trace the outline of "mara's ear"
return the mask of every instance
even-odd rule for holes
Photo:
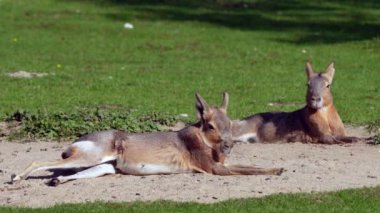
[[[325,73],[323,74],[328,80],[330,85],[332,83],[335,72],[334,63],[333,61],[332,63],[330,63],[326,69]]]
[[[224,113],[227,113],[228,104],[229,100],[229,96],[227,92],[224,92],[223,95],[223,100],[222,104],[220,108],[223,112],[224,110]]]
[[[305,67],[307,77],[308,79],[309,82],[313,76],[314,77],[315,74],[309,61],[308,63],[307,61],[306,65],[306,69]]]
[[[196,93],[195,95],[196,99],[196,103],[197,115],[198,119],[206,120],[205,119],[206,117],[204,116],[210,112],[210,108],[203,98],[198,94],[200,93]]]

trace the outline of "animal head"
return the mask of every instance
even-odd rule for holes
[[[324,73],[315,73],[312,68],[311,64],[307,61],[306,68],[306,72],[308,80],[307,101],[307,107],[314,109],[320,109],[324,107],[328,106],[333,103],[333,99],[331,91],[331,86],[335,71],[334,64],[335,63],[331,63],[326,69]]]
[[[225,154],[229,154],[230,150],[231,150],[233,145],[232,134],[232,123],[230,119],[227,115],[227,110],[229,98],[228,93],[224,92],[223,95],[223,101],[221,107],[216,108],[214,107],[210,107],[202,97],[197,93],[196,96],[196,106],[198,117],[200,121],[201,125],[201,133],[204,141],[208,146]]]

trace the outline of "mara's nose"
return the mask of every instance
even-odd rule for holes
[[[312,101],[320,102],[321,101],[321,97],[319,96],[313,96],[311,97]]]

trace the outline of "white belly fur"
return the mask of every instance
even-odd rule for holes
[[[143,175],[156,174],[163,174],[182,173],[190,172],[192,171],[188,170],[181,169],[175,166],[155,164],[145,163],[140,163],[136,164],[129,164],[124,166],[127,167],[128,170],[131,170],[138,173]]]

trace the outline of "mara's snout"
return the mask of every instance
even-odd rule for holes
[[[310,107],[314,109],[319,109],[323,107],[323,98],[319,96],[313,96],[310,98],[309,105]]]
[[[233,139],[232,141],[232,136],[225,139],[222,138],[221,144],[220,148],[222,153],[226,154],[224,155],[229,155],[233,147],[234,143]]]

